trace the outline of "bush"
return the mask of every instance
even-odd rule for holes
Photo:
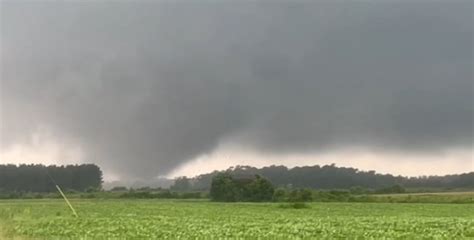
[[[305,202],[312,201],[313,199],[312,195],[312,191],[308,189],[295,189],[297,190],[292,190],[289,195],[288,200],[290,202]]]
[[[301,189],[299,193],[300,197],[299,195],[301,201],[304,202],[312,201],[313,199],[311,190],[307,189]]]

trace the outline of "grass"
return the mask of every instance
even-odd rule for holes
[[[179,200],[99,200],[71,200],[80,217],[76,219],[62,200],[42,199],[44,200],[10,200],[0,201],[0,225],[6,238],[65,239],[208,239],[216,238],[261,239],[308,239],[321,238],[332,239],[337,238],[348,239],[374,239],[387,238],[394,239],[421,238],[454,239],[474,237],[474,205],[470,204],[356,203],[309,203],[309,208],[298,209],[292,208],[281,208],[279,203],[218,203],[203,201]]]
[[[278,205],[279,208],[288,209],[286,208],[300,209],[309,208],[311,207],[310,204],[301,202],[295,202],[293,203],[282,203]]]
[[[390,194],[384,194],[370,195],[370,196],[374,202],[389,202],[412,203],[463,203],[474,204],[474,192],[439,192],[437,193],[412,193]]]

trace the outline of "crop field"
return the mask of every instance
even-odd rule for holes
[[[470,204],[368,203],[310,203],[308,208],[296,209],[283,207],[278,203],[217,203],[205,201],[163,200],[71,200],[80,217],[75,218],[62,200],[41,199],[43,200],[10,200],[0,201],[0,238],[29,239],[151,239],[294,239],[336,238],[353,239],[410,238],[437,239],[461,239],[474,237],[474,205]]]

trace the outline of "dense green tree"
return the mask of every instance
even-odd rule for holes
[[[235,178],[227,173],[220,173],[215,176],[212,180],[210,192],[210,196],[212,200],[217,201],[224,201],[228,202],[239,201],[249,201],[253,202],[270,201],[272,200],[274,192],[274,188],[270,181],[258,175],[254,176],[254,178]]]
[[[11,165],[0,165],[0,191],[7,192],[52,192],[56,191],[55,184],[57,184],[66,191],[84,191],[92,189],[101,189],[102,183],[102,172],[98,166],[90,164],[59,166],[51,165],[53,166],[36,165],[32,164],[28,165],[24,164],[18,165]]]
[[[246,190],[246,194],[243,196],[243,200],[248,201],[256,202],[265,201],[271,201],[273,197],[274,192],[274,188],[271,182],[264,178],[259,175],[256,175],[254,179],[248,184],[244,187]]]
[[[233,202],[238,200],[240,194],[238,190],[237,186],[233,178],[230,174],[224,173],[219,173],[212,179],[210,193],[210,198],[215,201]]]

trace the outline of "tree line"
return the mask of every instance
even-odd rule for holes
[[[398,185],[407,188],[422,188],[453,189],[455,188],[474,189],[474,172],[459,174],[440,176],[430,176],[412,177],[396,176],[389,174],[380,174],[373,171],[362,171],[354,168],[338,167],[333,164],[329,165],[319,166],[320,165],[289,168],[282,166],[273,166],[258,168],[247,166],[240,166],[232,167],[224,171],[216,171],[207,174],[203,174],[193,178],[181,177],[176,179],[173,187],[177,190],[208,191],[211,187],[212,178],[221,173],[225,173],[237,178],[251,178],[256,175],[262,176],[270,181],[275,187],[296,188],[306,188],[326,190],[335,189],[350,189],[356,187],[368,189],[382,189]]]
[[[0,192],[37,192],[46,193],[56,191],[55,184],[58,184],[64,191],[77,191],[96,190],[101,189],[102,181],[102,172],[98,166],[93,164],[88,164],[59,166],[53,165],[47,166],[39,164],[25,164],[17,165],[9,164],[7,165],[0,165]]]
[[[405,193],[405,188],[399,184],[374,190],[370,190],[359,186],[343,189],[319,190],[308,188],[282,187],[275,188],[269,180],[259,175],[249,177],[237,176],[233,175],[228,172],[220,172],[212,177],[209,197],[212,201],[225,202],[285,202],[290,204],[280,205],[284,208],[303,208],[308,207],[304,202],[318,201],[319,202],[424,202],[467,203],[472,203],[473,201],[469,194],[448,195],[428,196],[421,195],[412,197],[410,194],[389,196],[383,194]],[[184,182],[185,178],[179,178],[180,182]]]

